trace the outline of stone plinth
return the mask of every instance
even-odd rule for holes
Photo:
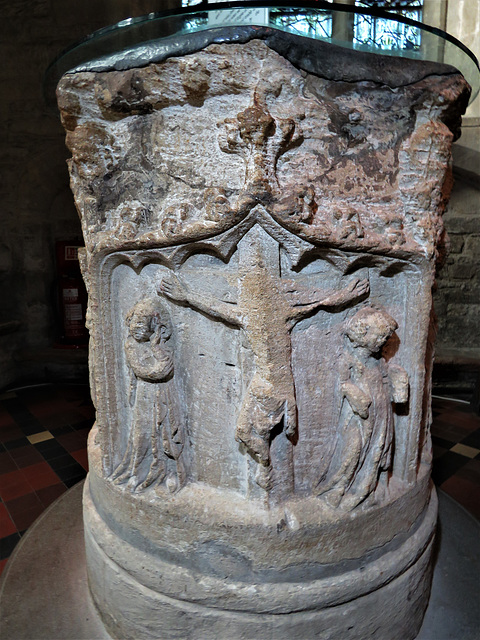
[[[470,91],[462,76],[447,66],[387,63],[380,57],[347,53],[332,67],[332,51],[293,37],[253,29],[241,44],[225,41],[138,69],[69,74],[60,81],[58,96],[70,151],[71,182],[82,221],[86,246],[82,265],[89,292],[90,364],[97,419],[89,441],[90,472],[84,498],[88,574],[92,596],[110,634],[118,638],[375,638],[404,640],[416,637],[428,599],[437,501],[430,484],[429,385],[433,338],[431,297],[436,261],[445,241],[441,218],[450,188],[450,148]]]

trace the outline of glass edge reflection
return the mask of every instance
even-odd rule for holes
[[[142,16],[124,19],[114,24],[98,29],[65,49],[49,64],[44,76],[44,97],[47,105],[56,107],[55,89],[61,77],[80,66],[103,56],[96,56],[93,51],[88,56],[88,45],[104,41],[110,36],[138,29],[150,23],[159,22],[168,18],[193,16],[192,18],[205,14],[210,10],[225,10],[243,8],[289,9],[325,11],[376,17],[415,27],[453,45],[464,53],[473,63],[478,74],[477,85],[472,87],[471,102],[478,93],[480,82],[480,68],[478,60],[474,53],[459,40],[450,34],[438,28],[377,7],[362,7],[340,4],[323,0],[305,0],[294,3],[284,3],[267,0],[238,1],[209,4],[204,1],[196,5],[157,12],[152,12]],[[397,57],[410,57],[398,49],[393,53],[387,50],[366,45],[365,49],[372,53]],[[84,58],[71,66],[68,62],[69,56],[83,50],[86,54]],[[349,48],[347,42],[335,41],[335,44]],[[139,39],[137,45],[145,44],[149,41]],[[208,30],[209,26],[200,30]],[[323,40],[329,42],[328,37]],[[60,64],[63,59],[65,64]],[[275,28],[272,24],[269,28]]]

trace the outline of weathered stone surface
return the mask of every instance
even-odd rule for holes
[[[461,75],[435,76],[401,89],[370,83],[339,83],[305,75],[258,40],[244,45],[213,45],[189,58],[171,58],[164,63],[130,71],[64,76],[58,100],[67,130],[67,143],[73,153],[72,184],[77,200],[82,202],[84,232],[89,246],[114,248],[135,240],[135,246],[168,245],[182,238],[196,239],[226,230],[244,217],[255,204],[267,204],[273,217],[299,235],[348,249],[354,247],[402,256],[418,252],[430,255],[440,228],[439,211],[444,199],[445,175],[452,135],[442,121],[451,119],[451,103],[468,92]],[[258,138],[256,154],[249,139],[250,119],[263,121],[264,133]],[[228,64],[223,53],[226,46],[236,60]],[[152,154],[148,147],[153,143],[162,153]],[[295,189],[286,189],[290,182],[297,184]],[[146,148],[138,147],[138,135]],[[103,148],[101,159],[94,151]]]
[[[444,233],[441,218],[450,187],[450,147],[468,88],[460,74],[432,75],[395,88],[378,82],[329,80],[298,69],[259,39],[242,44],[214,44],[201,51],[125,72],[79,73],[63,77],[58,93],[69,148],[71,180],[86,239],[83,268],[89,292],[92,385],[98,418],[89,440],[90,474],[84,500],[91,592],[110,632],[122,638],[272,637],[415,638],[428,597],[431,547],[437,502],[430,492],[429,381],[431,362],[431,293],[437,256],[443,252]]]

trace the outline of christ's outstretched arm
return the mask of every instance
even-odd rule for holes
[[[346,288],[332,292],[327,292],[323,290],[315,289],[308,289],[301,287],[296,283],[292,289],[288,291],[287,297],[291,302],[291,312],[289,315],[290,322],[296,323],[313,311],[321,307],[331,308],[340,307],[360,298],[369,293],[369,283],[367,279],[361,280],[357,278],[349,282]]]
[[[174,274],[170,274],[162,279],[157,293],[164,295],[175,302],[186,303],[193,308],[202,312],[212,317],[236,326],[241,326],[242,320],[241,314],[237,306],[219,300],[213,296],[203,294],[192,291]]]

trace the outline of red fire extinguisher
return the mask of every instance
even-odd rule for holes
[[[87,301],[87,294],[83,280],[81,276],[78,254],[79,243],[74,241],[68,242],[62,241],[56,243],[59,303],[62,327],[62,343],[73,346],[82,346],[88,341],[88,333],[85,327],[85,320]]]

